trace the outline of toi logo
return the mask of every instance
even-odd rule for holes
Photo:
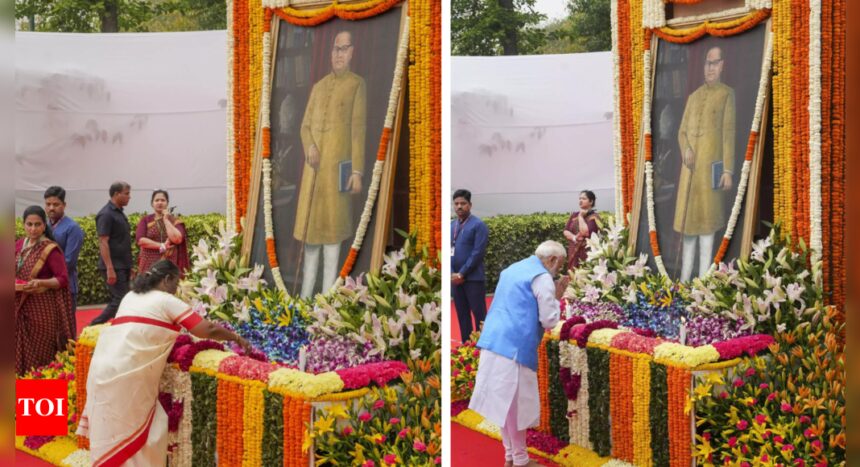
[[[68,413],[68,389],[66,380],[16,380],[16,435],[22,436],[43,435],[66,435],[68,431],[67,423]]]

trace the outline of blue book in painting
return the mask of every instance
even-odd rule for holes
[[[345,192],[349,191],[347,187],[348,185],[349,179],[352,173],[352,164],[351,160],[347,160],[339,163],[339,192]]]
[[[722,161],[712,162],[712,189],[716,190],[720,189],[720,180],[722,176],[724,170],[724,166]]]

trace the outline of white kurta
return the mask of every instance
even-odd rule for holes
[[[489,421],[501,427],[503,426],[515,394],[517,395],[517,430],[523,430],[538,425],[540,421],[540,401],[537,376],[535,371],[512,360],[482,348],[475,386],[469,407]],[[532,282],[531,288],[538,302],[539,319],[544,329],[551,329],[558,323],[560,314],[559,302],[555,296],[555,284],[547,272],[536,277]]]

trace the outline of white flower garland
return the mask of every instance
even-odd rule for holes
[[[772,58],[773,46],[771,39],[772,32],[768,29],[766,38],[768,44],[762,64],[753,121],[751,127],[751,135],[758,132],[762,116],[767,85],[769,81]],[[730,241],[737,223],[744,199],[753,160],[747,160],[745,156],[738,188],[723,239],[724,243]],[[645,166],[645,175],[647,204],[649,239],[652,234],[656,235],[656,218],[654,210],[653,175],[653,165],[650,152],[646,155]],[[651,69],[651,62],[650,51],[646,50],[643,55],[645,75],[645,93],[643,114],[646,119],[645,130],[646,138],[650,140],[651,134],[650,116],[651,108],[650,83]],[[661,275],[669,277],[660,254],[654,254],[654,259],[658,270]],[[716,269],[716,262],[711,264],[709,273]]]
[[[621,132],[620,112],[619,67],[618,34],[617,1],[611,1],[611,40],[613,68],[613,99],[614,103],[613,122],[613,156],[615,172],[615,218],[620,220],[624,218],[623,205],[623,191],[622,187],[623,181],[622,171]]]
[[[572,375],[580,375],[581,380],[580,387],[576,400],[568,400],[567,411],[567,417],[569,421],[569,443],[593,450],[589,435],[589,419],[590,415],[588,401],[589,394],[588,387],[588,367],[586,350],[566,341],[561,341],[559,345],[561,367],[570,369]]]
[[[193,418],[192,411],[193,393],[190,373],[181,370],[170,364],[165,370],[160,381],[159,390],[172,394],[174,400],[182,400],[183,410],[177,433],[168,433],[168,446],[175,444],[175,449],[168,454],[170,465],[183,466],[192,465],[192,443],[191,439]]]
[[[226,111],[226,136],[225,140],[227,165],[226,170],[226,214],[228,229],[235,232],[236,218],[235,177],[234,149],[235,145],[234,126],[234,103],[232,98],[234,83],[232,74],[234,59],[233,57],[235,40],[233,34],[233,27],[232,0],[228,0],[226,8],[227,12],[227,86],[226,93],[228,104]]]
[[[69,467],[88,467],[92,465],[92,459],[90,455],[90,451],[86,449],[78,449],[73,451],[61,461],[61,465]]]
[[[820,260],[823,247],[822,240],[821,160],[822,156],[821,149],[821,84],[821,0],[810,0],[809,32],[810,39],[809,50],[809,101],[810,157],[809,161],[810,181],[810,239],[811,261],[813,265]]]
[[[409,17],[407,16],[402,27],[398,48],[393,80],[384,125],[384,132],[390,132],[393,126],[400,94],[403,72],[408,56],[409,34]],[[373,209],[375,205],[386,160],[377,159],[374,165],[371,182],[368,189],[368,193],[352,245],[352,250],[357,252],[361,247],[372,216]],[[263,84],[261,96],[262,124],[264,131],[270,131],[270,80],[272,40],[271,33],[267,31],[263,36]],[[275,242],[272,213],[271,190],[271,161],[267,158],[263,158],[262,168],[264,195],[264,201],[263,205],[265,225],[265,237],[267,241]],[[270,264],[274,281],[279,289],[288,294],[279,266]],[[281,2],[271,0],[264,3],[269,8],[279,7]],[[334,288],[343,284],[343,277],[339,277],[334,286]]]

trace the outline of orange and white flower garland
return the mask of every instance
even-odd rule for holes
[[[665,4],[672,1],[660,0],[644,0],[642,6],[643,17],[642,18],[642,27],[646,29],[654,29],[679,24],[685,24],[701,22],[722,18],[745,14],[755,10],[772,9],[772,0],[746,0],[744,6],[707,14],[674,18],[667,20],[665,12]],[[696,3],[694,2],[683,2],[675,1],[671,3]]]
[[[403,27],[399,43],[393,81],[390,93],[383,131],[367,196],[352,246],[341,270],[336,286],[340,285],[351,270],[363,243],[376,201],[388,150],[393,125],[400,93],[404,67],[406,63],[409,39],[408,16]],[[266,245],[269,262],[274,280],[278,288],[287,292],[277,260],[272,213],[271,187],[270,134],[270,114],[269,105],[271,89],[270,80],[272,40],[270,26],[266,22],[263,36],[263,75],[262,98],[263,104],[261,108],[262,119],[263,145],[262,173],[263,177],[263,203]],[[268,18],[271,13],[266,13]]]
[[[724,236],[711,266],[711,271],[723,259],[737,223],[743,203],[752,164],[752,160],[758,140],[758,133],[763,111],[765,95],[770,76],[773,46],[770,38],[771,34],[768,30],[767,47],[763,60],[752,125],[737,191]],[[656,219],[654,207],[653,166],[651,147],[651,124],[650,120],[651,100],[650,92],[646,92],[644,103],[643,117],[645,121],[645,134],[644,138],[646,197],[649,238],[657,269],[663,275],[668,277],[660,252],[656,226]],[[651,49],[646,48],[643,59],[646,72],[644,81],[646,90],[650,90],[651,82]]]

